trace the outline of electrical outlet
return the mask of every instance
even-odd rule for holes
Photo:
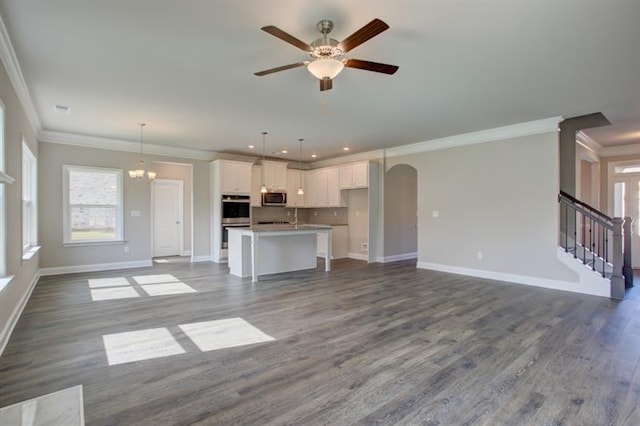
[[[337,211],[334,211],[333,213],[334,217],[337,216]]]
[[[483,260],[483,252],[479,252],[481,251],[477,252],[477,260]]]
[[[432,217],[435,218],[439,217],[439,212],[435,210],[433,211],[432,212]]]
[[[287,215],[288,217],[292,214],[291,213],[288,209],[287,211]]]
[[[361,250],[366,251],[368,251],[368,243],[361,243]]]
[[[124,246],[124,251],[125,253],[129,253],[129,246],[127,245]]]

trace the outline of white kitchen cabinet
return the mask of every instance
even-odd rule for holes
[[[332,225],[332,244],[331,259],[340,259],[348,257],[348,225]],[[317,234],[317,257],[323,257],[326,255],[327,245],[327,238],[326,234]]]
[[[357,163],[349,164],[340,167],[339,172],[340,189],[345,189],[366,188],[369,186],[368,175],[368,162],[361,162]]]
[[[263,162],[264,170],[264,182],[267,187],[268,191],[286,191],[287,187],[287,164],[278,162],[268,161],[268,160]]]
[[[252,173],[251,182],[252,180],[251,189],[251,207],[260,207],[262,202],[261,193],[260,194],[261,184],[261,176],[262,170],[261,166],[255,165],[252,168]]]
[[[287,207],[305,207],[305,196],[309,190],[306,186],[305,177],[304,171],[292,169],[287,169]],[[303,189],[306,194],[298,195],[297,192],[301,182],[301,173],[302,175]]]
[[[339,170],[334,166],[329,168],[316,169],[310,172],[308,181],[309,193],[307,196],[307,207],[338,207],[342,206],[342,196],[340,192],[339,181]]]
[[[337,207],[342,205],[341,200],[341,194],[339,184],[339,168],[329,168],[327,171],[327,200],[326,207]]]
[[[248,163],[225,160],[216,160],[219,164],[219,186],[221,194],[251,194],[251,178],[252,164]]]

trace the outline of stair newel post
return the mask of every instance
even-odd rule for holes
[[[633,287],[633,281],[632,256],[631,240],[632,234],[632,223],[633,219],[628,216],[624,218],[623,229],[624,248],[623,259],[623,274],[625,278],[625,287],[629,288]]]
[[[610,297],[616,299],[623,299],[625,294],[625,283],[622,268],[623,270],[623,223],[624,219],[617,217],[612,218],[613,227],[612,246],[613,251],[612,256],[613,273],[611,280]]]

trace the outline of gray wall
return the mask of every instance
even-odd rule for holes
[[[42,157],[39,151],[34,130],[31,126],[6,73],[5,68],[0,64],[0,97],[5,107],[4,156],[5,172],[15,178],[15,182],[10,185],[4,185],[6,208],[4,212],[0,212],[5,217],[6,233],[6,274],[15,276],[10,284],[0,291],[0,352],[8,338],[9,328],[13,325],[10,321],[17,318],[18,311],[21,301],[27,296],[30,286],[38,276],[39,262],[39,254],[26,261],[22,261],[22,152],[22,138],[24,137],[38,161],[42,163]]]
[[[409,164],[418,171],[418,263],[428,263],[462,269],[471,269],[576,282],[577,276],[557,260],[558,211],[557,198],[559,183],[559,158],[557,133],[552,132],[405,156],[387,158],[387,168],[397,164]],[[477,252],[483,252],[483,260],[477,260]],[[433,218],[434,210],[440,215]]]
[[[409,165],[400,164],[393,167],[386,172],[384,187],[384,204],[385,220],[384,235],[384,257],[417,253],[417,170]]]
[[[151,260],[152,255],[150,214],[151,206],[150,198],[151,188],[149,181],[134,181],[128,178],[126,171],[137,165],[139,155],[132,153],[47,143],[40,144],[41,155],[48,160],[40,163],[40,237],[42,246],[41,255],[41,268],[54,268]],[[78,247],[63,247],[62,214],[62,168],[64,164],[117,168],[123,169],[124,211],[124,236],[130,251],[126,253],[123,245],[94,245]],[[147,161],[161,161],[189,163],[193,165],[193,196],[194,200],[193,237],[194,257],[209,255],[209,162],[144,155]],[[140,217],[134,217],[130,215],[132,210],[140,210]]]

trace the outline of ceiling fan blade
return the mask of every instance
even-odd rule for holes
[[[260,28],[264,31],[290,44],[306,52],[312,52],[313,50],[312,46],[300,40],[278,28],[274,26],[267,26]]]
[[[332,79],[326,77],[318,81],[320,81],[320,91],[323,91],[332,89]]]
[[[388,29],[389,27],[386,23],[376,18],[354,33],[342,41],[340,45],[344,52],[348,52],[363,43]]]
[[[345,63],[345,67],[361,69],[376,72],[388,74],[394,74],[399,68],[398,66],[367,61],[355,59],[348,59]]]
[[[258,76],[262,76],[270,74],[281,71],[283,71],[303,66],[307,65],[304,63],[306,62],[298,62],[300,63],[296,63],[282,66],[254,73],[254,75]]]

